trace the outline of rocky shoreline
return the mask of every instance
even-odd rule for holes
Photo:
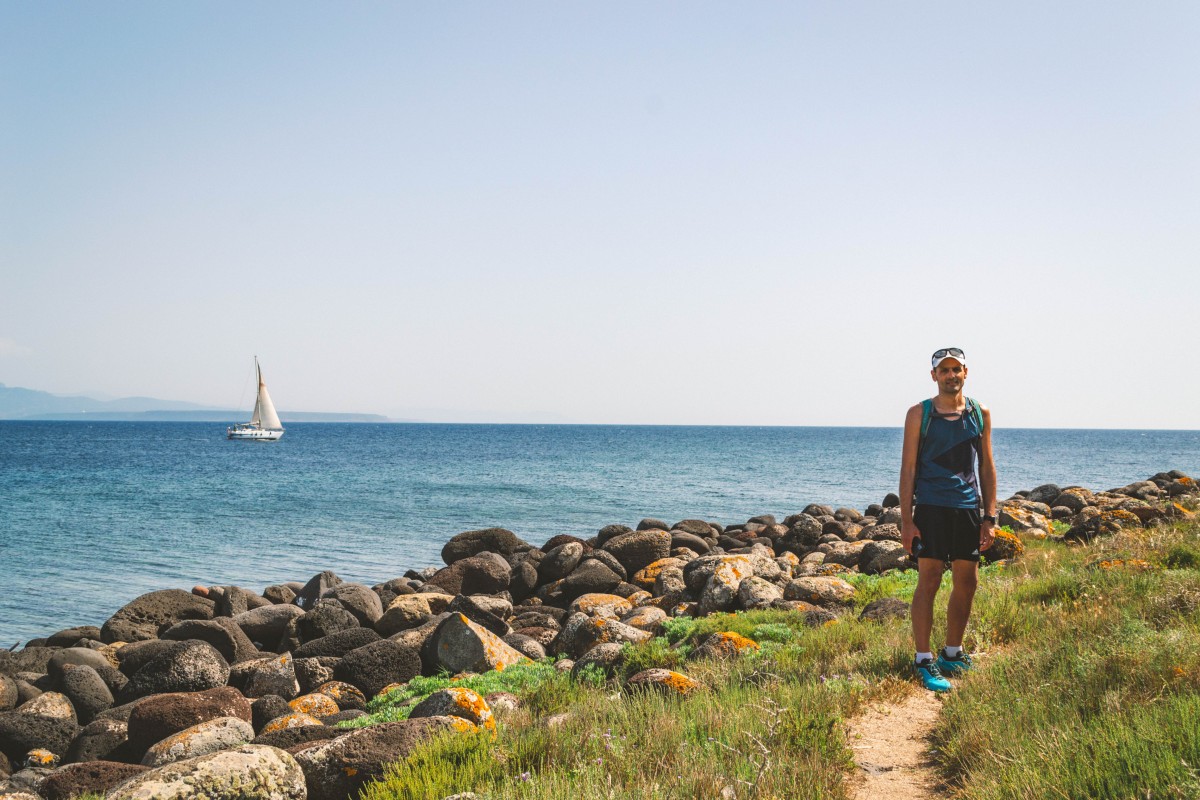
[[[423,675],[481,673],[555,656],[555,669],[578,670],[588,665],[610,672],[626,644],[648,641],[669,618],[768,608],[791,610],[808,625],[819,626],[846,614],[856,589],[843,575],[912,568],[900,542],[898,498],[893,494],[861,511],[813,504],[781,520],[765,514],[731,526],[697,519],[606,526],[587,539],[563,534],[536,548],[506,529],[492,528],[457,534],[441,550],[445,566],[412,571],[373,586],[343,582],[331,571],[306,581],[271,585],[259,593],[232,585],[150,591],[121,608],[101,626],[69,627],[14,651],[0,651],[0,800],[65,800],[89,791],[115,798],[346,798],[437,731],[495,729],[494,710],[520,699],[479,695],[468,689],[445,689],[427,696],[404,720],[343,729],[337,723],[361,717],[370,699]],[[1192,514],[1200,497],[1195,481],[1177,470],[1105,492],[1045,484],[1000,503],[999,524],[1010,528],[984,556],[994,561],[1020,557],[1023,536],[1085,542],[1129,528],[1150,527]],[[634,675],[628,683],[686,695],[694,686],[685,676],[663,669]],[[735,656],[745,643],[719,633],[695,650],[694,658]]]

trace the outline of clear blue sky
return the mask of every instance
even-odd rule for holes
[[[440,420],[899,425],[906,407],[932,391],[927,356],[938,345],[964,346],[972,369],[967,391],[992,406],[998,426],[1199,428],[1197,289],[1200,285],[1200,4],[1174,3],[225,3],[8,3],[0,4],[0,382],[61,393],[152,396],[236,406],[256,352],[280,409],[372,412]]]

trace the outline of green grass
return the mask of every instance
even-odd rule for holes
[[[545,664],[457,682],[482,692],[508,690],[522,696],[523,708],[501,718],[497,735],[447,735],[425,745],[363,793],[365,800],[438,799],[469,790],[488,800],[582,798],[718,798],[730,786],[739,798],[846,798],[853,763],[843,724],[867,703],[898,700],[917,689],[910,678],[911,644],[907,620],[860,623],[853,612],[828,625],[809,629],[800,613],[771,610],[667,621],[662,636],[627,649],[616,681],[593,675],[582,682]],[[950,796],[975,800],[1010,798],[1200,798],[1200,526],[1136,531],[1080,547],[1029,538],[1025,555],[1013,564],[984,566],[966,646],[978,655],[975,670],[946,698],[933,742]],[[683,699],[621,692],[621,682],[636,671],[659,666],[682,671],[705,686],[703,693]],[[732,661],[692,661],[686,657],[710,633],[728,630],[753,638],[761,648]],[[857,589],[854,611],[877,597],[911,598],[917,576],[913,572],[851,578]],[[401,718],[420,697],[451,682],[426,678],[371,705],[376,719]],[[945,592],[940,594],[935,620],[934,641],[944,637]],[[1141,559],[1149,568],[1100,566],[1102,561]],[[553,728],[545,720],[563,714]]]

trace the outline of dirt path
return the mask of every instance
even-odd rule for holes
[[[858,800],[887,800],[920,797],[922,793],[937,789],[940,785],[931,761],[928,738],[941,708],[940,701],[934,693],[921,689],[901,703],[875,705],[851,722],[849,729],[849,743],[860,771],[852,796]]]

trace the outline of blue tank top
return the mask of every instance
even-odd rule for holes
[[[935,415],[930,418],[927,433],[919,451],[915,487],[915,502],[919,505],[977,509],[980,498],[976,468],[978,461],[982,431],[968,407],[957,420],[944,419]]]

